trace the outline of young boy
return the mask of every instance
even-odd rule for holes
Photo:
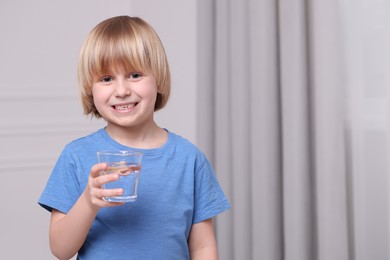
[[[78,259],[217,259],[217,250],[212,218],[231,207],[214,176],[213,169],[204,154],[186,139],[158,126],[154,120],[154,112],[164,107],[170,92],[170,73],[164,49],[157,34],[146,22],[139,18],[121,16],[107,19],[96,26],[90,33],[81,49],[78,67],[78,75],[84,112],[107,121],[106,127],[70,143],[65,147],[56,164],[38,203],[51,212],[50,231],[50,246],[53,254],[60,259],[69,259],[78,253]],[[101,189],[103,184],[117,180],[119,175],[98,175],[108,165],[97,162],[96,152],[102,150],[126,150],[143,152],[142,168],[138,190],[138,200],[130,203],[107,202],[101,198],[123,194],[121,189]]]

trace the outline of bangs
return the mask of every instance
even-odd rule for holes
[[[95,51],[89,55],[89,61],[86,63],[90,65],[89,70],[90,75],[98,76],[114,72],[130,72],[135,71],[144,73],[151,70],[150,58],[145,48],[143,43],[135,40],[134,33],[130,34],[126,30],[127,34],[124,38],[124,33],[113,30],[108,33],[103,33],[101,38],[98,42],[97,40],[95,48],[90,48]]]

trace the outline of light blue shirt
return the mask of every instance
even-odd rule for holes
[[[64,149],[57,162],[42,194],[38,202],[43,207],[50,211],[54,208],[66,214],[72,207],[86,187],[91,166],[97,163],[96,152],[100,150],[130,150],[144,152],[138,190],[138,200],[121,206],[100,209],[84,243],[78,254],[78,259],[157,259],[162,260],[189,259],[188,240],[192,224],[211,218],[231,207],[219,185],[209,161],[202,152],[187,140],[169,131],[168,140],[162,147],[154,149],[135,149],[121,145],[112,139],[103,128],[92,134],[69,143]]]

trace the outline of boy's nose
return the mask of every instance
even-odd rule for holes
[[[117,83],[116,90],[115,92],[116,96],[121,96],[119,97],[127,96],[131,95],[131,91],[129,86],[122,80],[118,80]]]

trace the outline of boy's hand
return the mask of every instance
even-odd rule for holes
[[[119,178],[118,174],[113,174],[99,175],[99,172],[106,169],[108,164],[104,163],[100,163],[94,165],[91,169],[89,177],[87,186],[84,192],[84,196],[85,196],[90,206],[97,211],[102,207],[106,207],[123,205],[125,202],[108,202],[103,200],[103,196],[104,197],[116,196],[124,194],[122,189],[102,189],[101,186],[106,183],[115,181]]]

